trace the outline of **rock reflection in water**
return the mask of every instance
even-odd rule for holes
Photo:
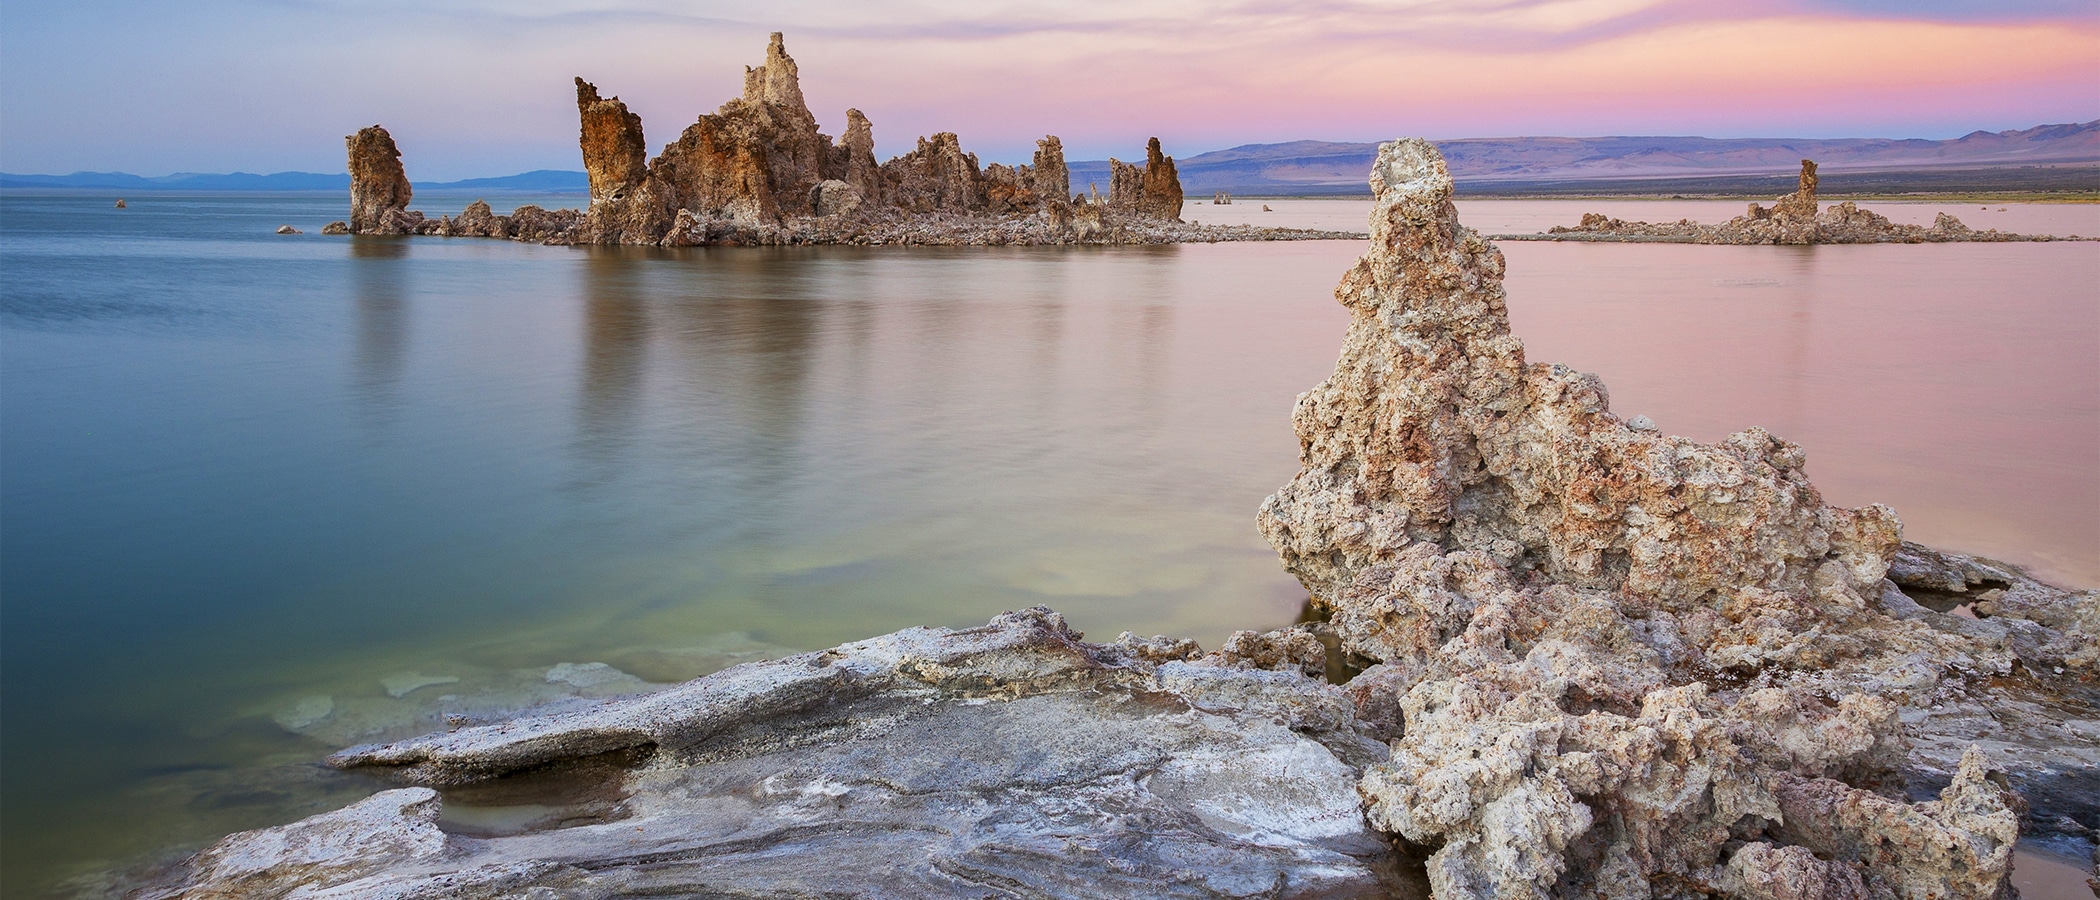
[[[377,422],[385,422],[395,410],[399,383],[406,354],[408,319],[408,287],[405,261],[410,249],[407,241],[391,238],[356,238],[350,242],[352,280],[355,287],[356,346],[354,383],[363,415]]]

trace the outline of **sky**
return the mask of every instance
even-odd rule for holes
[[[343,136],[369,123],[388,126],[415,180],[448,180],[542,169],[580,169],[572,77],[582,75],[641,114],[653,148],[740,91],[743,67],[762,62],[767,32],[783,31],[820,125],[837,135],[851,106],[871,118],[881,158],[909,150],[918,135],[954,130],[985,161],[1026,162],[1038,136],[1060,134],[1070,158],[1136,157],[1155,134],[1176,157],[1248,143],[1553,135],[1698,135],[1714,137],[1955,137],[1968,132],[2100,119],[2100,0],[1177,0],[777,0],[739,3],[695,0],[0,0],[0,172],[343,172]]]

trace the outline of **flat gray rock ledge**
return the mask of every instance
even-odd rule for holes
[[[337,753],[328,764],[384,774],[415,786],[384,791],[342,810],[227,838],[178,864],[135,897],[840,897],[1371,897],[1410,894],[1391,845],[1366,825],[1356,785],[1364,768],[1390,755],[1359,723],[1347,694],[1318,677],[1326,650],[1308,629],[1238,634],[1219,652],[1199,657],[1193,642],[1161,639],[1085,644],[1056,613],[1042,607],[1002,615],[976,630],[916,628],[815,653],[735,667],[656,694]]]

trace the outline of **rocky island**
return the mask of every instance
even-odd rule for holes
[[[1771,208],[1752,202],[1745,214],[1718,225],[1702,224],[1686,219],[1671,223],[1629,222],[1597,213],[1586,213],[1577,226],[1556,226],[1543,233],[1494,235],[1495,240],[1536,241],[1648,242],[1747,245],[1797,245],[1820,244],[1992,242],[2039,242],[2087,239],[2076,236],[2030,235],[1972,229],[1950,214],[1938,213],[1931,227],[1899,224],[1848,201],[1821,207],[1817,200],[1818,175],[1815,161],[1803,159],[1796,191],[1777,200]]]
[[[1116,244],[1360,238],[1361,234],[1247,226],[1206,226],[1182,221],[1183,193],[1173,160],[1152,137],[1141,165],[1112,159],[1109,193],[1073,194],[1059,137],[1044,137],[1028,165],[981,164],[950,131],[919,139],[915,150],[877,165],[871,124],[859,109],[848,109],[846,134],[836,140],[822,133],[800,90],[798,67],[774,32],[763,65],[746,68],[744,93],[688,127],[653,160],[648,158],[641,118],[582,78],[575,79],[582,155],[590,186],[589,208],[550,210],[528,205],[502,216],[479,200],[458,215],[433,218],[407,208],[413,195],[393,137],[377,124],[347,137],[352,216],[323,230],[330,234],[475,236],[558,244],[615,244],[668,246],[819,244]]]
[[[2025,833],[2083,842],[2100,815],[2100,592],[2054,589],[2008,566],[1906,544],[1893,510],[1830,508],[1806,477],[1804,450],[1755,427],[1708,446],[1615,415],[1597,377],[1528,359],[1508,324],[1501,252],[1457,220],[1446,164],[1426,140],[1386,143],[1375,162],[1370,246],[1335,291],[1353,319],[1334,373],[1295,405],[1303,470],[1259,508],[1258,525],[1313,597],[1310,622],[1271,632],[1239,631],[1214,653],[1164,636],[1090,644],[1049,609],[1022,610],[968,630],[916,628],[823,651],[741,665],[665,690],[343,750],[327,763],[401,784],[335,812],[228,838],[152,876],[132,897],[1159,897],[1734,898],[1738,900],[1981,900],[2010,897],[2014,842]],[[441,821],[446,804],[491,801],[544,807],[539,818],[469,832]]]

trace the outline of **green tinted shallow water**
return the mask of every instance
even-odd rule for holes
[[[1349,242],[1124,248],[580,250],[476,240],[369,240],[269,234],[282,221],[313,231],[340,209],[338,197],[137,197],[121,212],[100,196],[0,195],[0,688],[4,885],[12,896],[96,865],[323,810],[372,789],[311,763],[347,739],[422,727],[403,708],[472,707],[476,691],[515,698],[596,679],[555,664],[599,662],[656,681],[919,624],[972,626],[1005,609],[1047,603],[1099,639],[1126,630],[1194,636],[1213,647],[1230,630],[1290,622],[1305,597],[1252,528],[1254,506],[1296,470],[1289,404],[1330,369],[1347,319],[1328,293],[1361,248]],[[1621,410],[1705,440],[1754,422],[1808,445],[1811,472],[1836,502],[1889,501],[1941,544],[2004,554],[2088,584],[2100,568],[2100,315],[2093,244],[1814,249],[1510,244],[1512,313],[1534,356],[1603,373]],[[1495,216],[1579,218],[1579,203],[1477,208],[1483,231]]]

